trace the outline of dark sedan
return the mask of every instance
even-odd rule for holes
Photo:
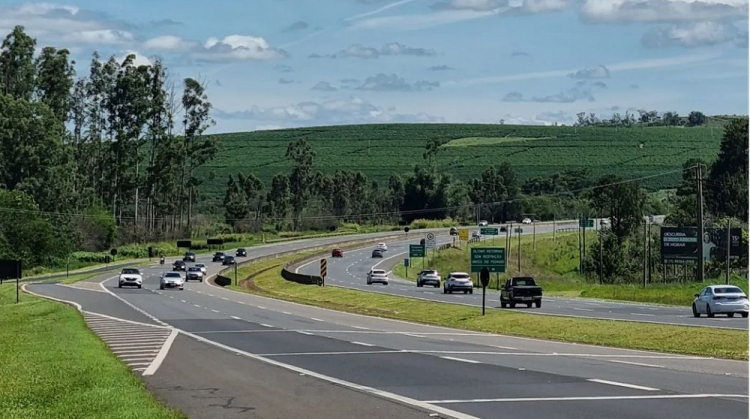
[[[379,249],[374,249],[372,253],[372,258],[383,258],[383,251]]]
[[[237,249],[235,257],[246,257],[247,255],[247,250],[243,248],[239,248],[241,249]]]
[[[183,260],[185,262],[195,262],[196,258],[196,257],[195,253],[191,252],[189,252],[184,255]]]
[[[212,261],[215,262],[220,262],[224,260],[226,256],[225,255],[223,252],[216,252],[213,256]]]
[[[186,271],[187,267],[185,262],[181,260],[178,260],[173,263],[173,271]]]
[[[225,256],[223,260],[222,265],[231,265],[235,264],[235,258],[232,256]]]

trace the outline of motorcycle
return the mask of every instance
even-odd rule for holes
[[[160,259],[160,265],[164,265],[165,261],[165,259],[166,258],[162,257]]]

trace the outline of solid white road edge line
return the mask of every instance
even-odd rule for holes
[[[171,333],[162,347],[156,357],[146,370],[144,371],[143,375],[148,376],[153,375],[159,368],[166,357],[175,339],[179,333],[176,329],[172,329]]]
[[[27,293],[33,295],[37,297],[51,300],[70,305],[77,309],[77,311],[83,313],[82,306],[79,304],[71,301],[60,299],[53,297],[42,295],[29,290],[26,288],[28,284],[24,284],[20,286],[22,290]]]
[[[478,364],[481,362],[477,361],[471,360],[446,356],[443,356],[439,358],[455,361],[461,362],[474,364]]]
[[[667,394],[663,395],[622,396],[593,396],[571,397],[526,398],[508,398],[486,399],[450,400],[433,400],[423,401],[424,403],[433,404],[455,404],[478,403],[527,402],[564,401],[588,401],[611,400],[635,400],[658,399],[684,399],[707,398],[740,398],[747,399],[749,395],[731,394]]]
[[[632,384],[624,383],[613,381],[598,379],[587,379],[587,381],[597,383],[629,388],[634,389],[648,391],[659,391],[659,389],[655,388],[636,385]]]
[[[400,403],[409,405],[440,414],[456,419],[480,419],[480,418],[407,397],[388,392],[374,388],[353,383],[321,374],[302,368],[287,364],[237,349],[205,338],[185,331],[179,330],[180,332],[197,340],[252,359],[322,380],[340,386]]]
[[[613,360],[607,360],[610,362],[624,364],[639,366],[657,368],[666,368],[665,366],[659,365],[642,363],[625,361]]]

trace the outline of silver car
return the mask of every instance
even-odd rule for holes
[[[473,283],[469,274],[464,272],[451,272],[447,279],[444,281],[443,292],[444,294],[448,293],[452,293],[455,291],[463,291],[465,295],[466,293],[473,294]]]
[[[199,268],[200,268],[201,272],[203,273],[204,277],[207,275],[207,268],[205,264],[203,263],[197,263],[193,266]]]
[[[439,288],[441,283],[441,278],[437,270],[424,270],[418,274],[417,279],[417,287],[422,287],[425,285],[432,285],[436,288]]]
[[[371,285],[373,283],[381,283],[388,286],[389,280],[386,270],[378,269],[372,269],[367,275],[367,285]]]
[[[164,272],[160,278],[160,289],[163,290],[166,288],[179,288],[180,290],[184,290],[184,280],[182,276],[179,272]]]
[[[702,313],[709,317],[713,317],[717,314],[727,314],[728,317],[733,317],[737,313],[747,319],[750,307],[747,296],[742,289],[736,286],[728,285],[712,285],[704,288],[700,294],[695,294],[695,299],[692,305],[692,310],[694,317],[700,317]]]
[[[186,282],[190,280],[197,280],[201,282],[203,282],[204,277],[203,273],[199,267],[191,266],[193,267],[189,267],[186,273],[186,279],[185,277]]]

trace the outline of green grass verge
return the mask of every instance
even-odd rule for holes
[[[105,344],[88,329],[78,311],[61,304],[22,293],[20,304],[15,304],[15,287],[10,285],[0,286],[0,375],[0,417],[7,419],[129,418],[166,419],[188,418],[182,414],[163,405],[150,394],[140,380],[108,350]]]
[[[243,268],[238,272],[239,278],[250,278],[252,281],[241,281],[239,286],[230,288],[284,300],[342,311],[475,331],[605,346],[742,360],[748,360],[748,331],[689,327],[602,320],[543,316],[499,310],[488,310],[486,316],[481,316],[481,309],[455,304],[438,303],[335,287],[322,287],[301,285],[284,280],[280,275],[281,267],[289,260],[306,255],[314,256],[317,252],[310,251],[291,257],[262,261]],[[273,265],[277,267],[258,274]]]
[[[521,245],[521,272],[525,275],[533,276],[542,287],[545,295],[575,298],[588,298],[686,306],[691,306],[695,294],[700,292],[705,286],[715,284],[724,284],[724,278],[710,278],[704,283],[689,282],[653,283],[644,288],[641,284],[611,284],[599,285],[596,278],[582,276],[578,271],[579,260],[578,253],[578,233],[561,233],[553,238],[551,234],[537,235],[535,250],[532,236],[522,236]],[[436,269],[444,276],[451,271],[469,271],[469,249],[465,248],[446,250],[424,260],[424,267]],[[417,275],[422,269],[422,258],[414,258],[407,272],[402,260],[393,266],[393,273],[398,277],[414,281]],[[517,241],[514,239],[509,262],[508,271],[500,276],[500,282],[519,273],[517,262]],[[748,288],[747,278],[732,276],[729,283],[741,287],[747,294]],[[494,246],[505,247],[505,236],[495,239]],[[484,242],[470,245],[480,247],[493,246],[492,239]],[[596,243],[596,233],[591,233],[586,235],[588,243]],[[491,287],[497,290],[497,283],[493,274]]]

